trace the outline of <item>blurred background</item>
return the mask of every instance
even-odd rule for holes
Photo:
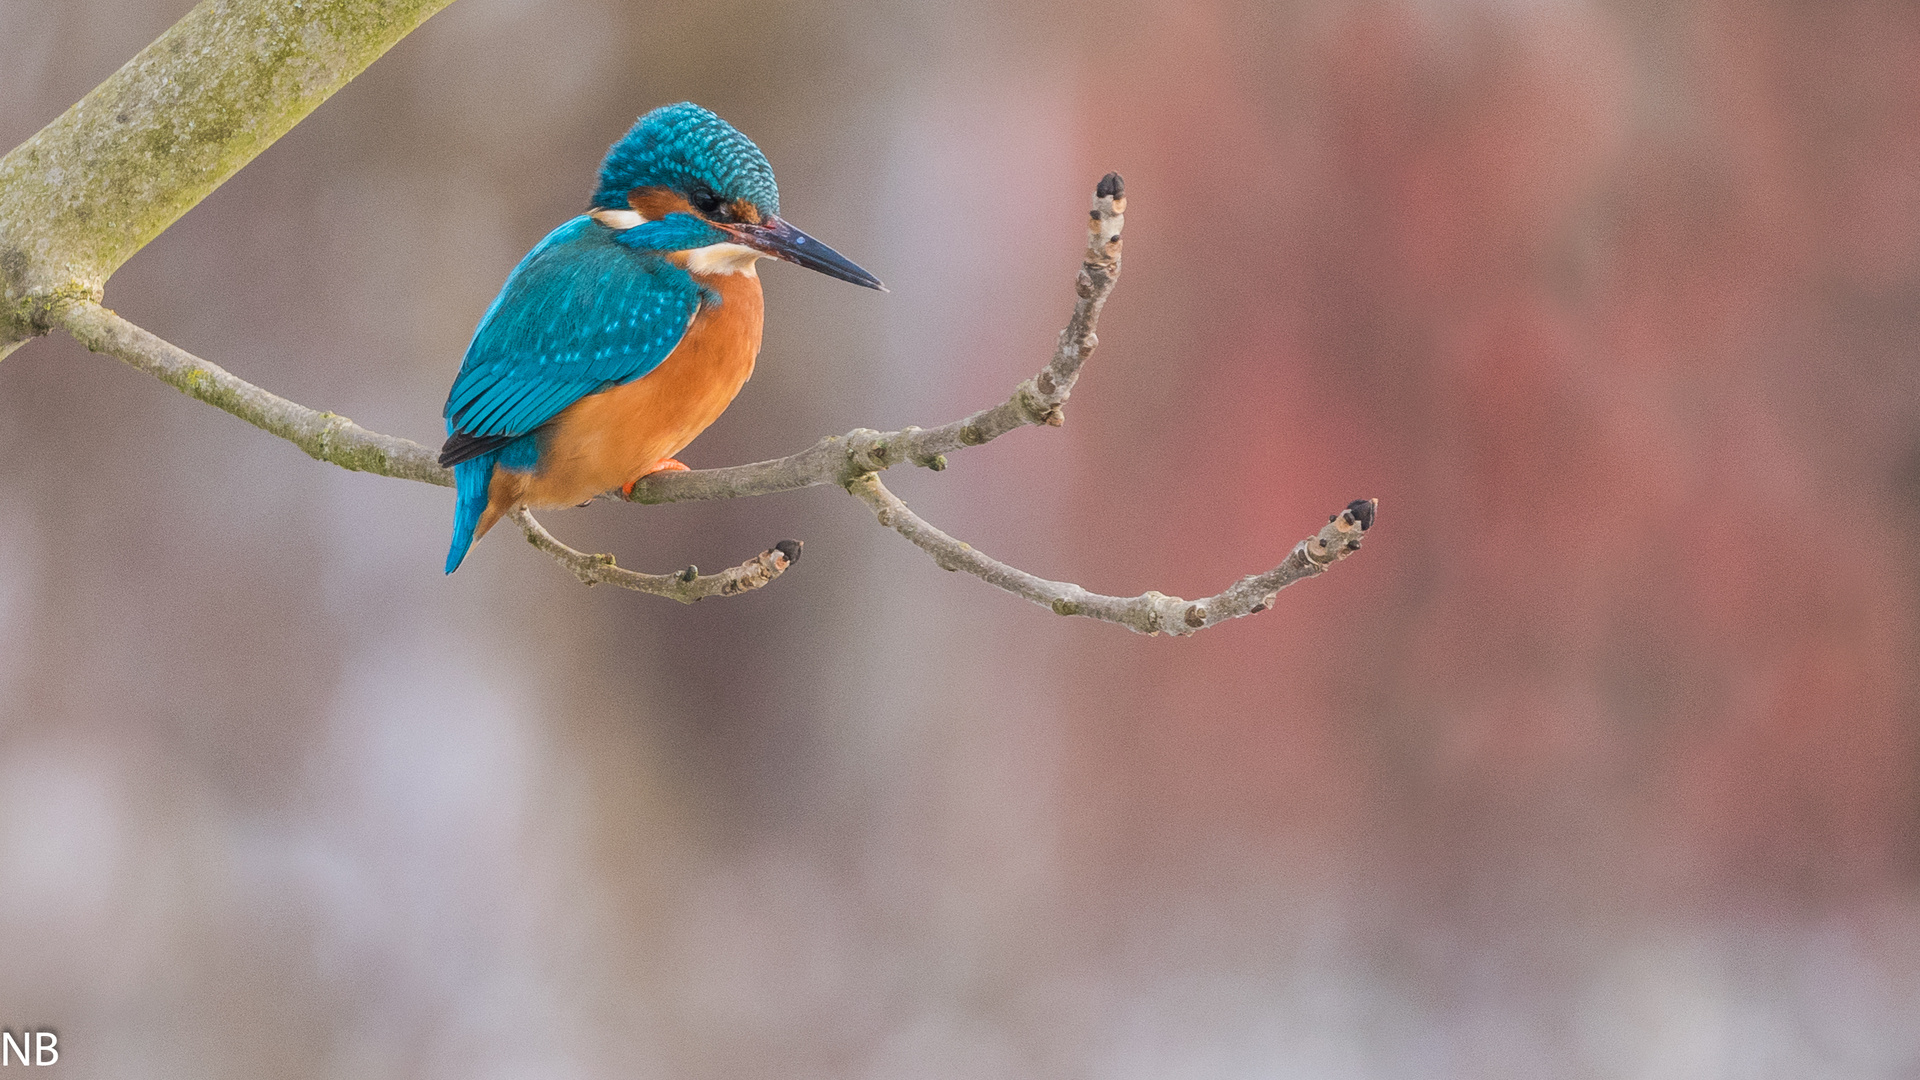
[[[730,412],[682,457],[698,468],[770,457],[853,427],[940,423],[1000,399],[1042,364],[1068,312],[1091,187],[1107,168],[1128,179],[1127,265],[1063,430],[1028,430],[888,482],[934,522],[1021,567],[1109,592],[1204,595],[1270,564],[1352,498],[1383,501],[1367,550],[1258,616],[1175,641],[1054,615],[936,566],[835,490],[658,508],[601,505],[547,515],[558,536],[640,568],[721,567],[798,536],[807,559],[766,591],[692,606],[578,583],[509,533],[487,538],[456,577],[441,576],[451,492],[339,470],[62,338],[32,342],[0,366],[0,1026],[56,1028],[66,1074],[93,1077],[1271,1078],[1920,1077],[1920,7],[1904,0],[1190,0],[635,4],[619,0],[461,0],[417,32],[133,260],[110,284],[107,302],[142,325],[278,393],[429,444],[468,334],[518,256],[586,202],[600,154],[642,110],[691,98],[758,139],[778,171],[787,216],[886,279],[886,296],[771,264],[761,369]],[[0,147],[32,134],[187,11],[188,0],[0,0]]]

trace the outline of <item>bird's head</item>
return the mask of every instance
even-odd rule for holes
[[[760,256],[772,256],[869,288],[884,289],[877,278],[779,217],[779,195],[773,172],[763,153],[750,139],[712,112],[688,101],[654,110],[644,116],[610,150],[603,163],[593,203],[593,216],[613,228],[631,228],[655,221],[668,226],[648,246],[663,250],[685,250],[718,268],[748,266]]]

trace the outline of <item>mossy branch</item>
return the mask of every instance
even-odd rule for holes
[[[436,452],[411,440],[373,432],[338,414],[314,410],[254,385],[190,353],[89,300],[64,305],[53,312],[53,319],[79,342],[94,352],[112,355],[185,393],[292,443],[316,459],[353,470],[447,486],[453,483],[451,472],[438,464]]]
[[[1360,548],[1362,536],[1373,523],[1377,502],[1359,499],[1335,515],[1316,536],[1300,541],[1274,569],[1247,577],[1215,596],[1193,602],[1153,591],[1129,598],[1095,594],[1075,584],[1043,579],[991,558],[924,521],[880,482],[877,473],[903,461],[944,470],[945,456],[1024,426],[1060,426],[1067,397],[1097,342],[1096,326],[1101,309],[1119,277],[1125,201],[1118,175],[1109,174],[1096,189],[1073,312],[1047,367],[1019,385],[1008,400],[937,428],[880,432],[864,429],[825,439],[788,457],[722,469],[656,474],[637,486],[635,501],[652,502],[732,498],[824,485],[839,486],[869,505],[880,523],[897,531],[949,570],[966,571],[997,587],[1059,613],[1112,622],[1142,633],[1184,635],[1269,608],[1278,590],[1324,570]],[[344,417],[317,411],[272,394],[143,330],[88,299],[54,307],[51,317],[91,349],[117,357],[185,392],[293,443],[315,458],[352,469],[447,486],[452,478],[425,445],[363,429]],[[617,566],[611,555],[582,553],[557,540],[523,510],[512,516],[530,542],[587,584],[610,584],[688,603],[710,596],[736,595],[770,584],[798,559],[800,544],[785,540],[740,566],[706,576],[691,567],[675,574],[647,574]]]
[[[106,280],[120,265],[449,0],[202,0],[187,16],[54,122],[0,159],[0,359],[33,336],[59,325],[94,351],[109,354],[342,468],[447,486],[452,478],[430,449],[274,395],[126,321],[100,304]],[[880,432],[860,428],[784,458],[731,468],[655,475],[635,487],[639,503],[728,498],[833,484],[869,503],[878,518],[952,570],[963,570],[1061,614],[1090,616],[1143,632],[1183,634],[1269,607],[1276,591],[1357,550],[1377,504],[1357,500],[1271,571],[1248,577],[1215,597],[1192,603],[1152,591],[1133,598],[1104,597],[1068,583],[1048,581],[989,558],[924,521],[881,484],[876,473],[906,461],[938,472],[952,453],[1028,425],[1060,426],[1069,393],[1097,342],[1096,320],[1119,275],[1125,200],[1118,174],[1108,174],[1096,188],[1074,311],[1047,368],[1019,385],[1008,400],[941,427]],[[800,543],[786,540],[739,566],[712,575],[639,573],[565,546],[523,510],[513,516],[530,541],[588,584],[607,583],[685,601],[756,590],[797,561]]]
[[[164,34],[46,127],[0,159],[0,357],[51,326],[54,307],[100,298],[107,278],[124,262],[450,0],[204,0]]]

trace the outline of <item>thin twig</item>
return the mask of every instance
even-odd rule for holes
[[[1018,428],[1041,425],[1059,427],[1064,421],[1064,406],[1085,362],[1098,344],[1096,329],[1099,315],[1119,276],[1126,197],[1118,174],[1109,174],[1098,184],[1090,213],[1087,245],[1076,281],[1077,302],[1048,365],[1033,377],[1021,382],[1007,401],[938,427],[881,432],[863,428],[824,438],[805,450],[777,459],[725,468],[651,474],[634,485],[631,501],[651,503],[732,498],[781,492],[819,485],[847,486],[862,475],[906,462],[937,471],[946,468],[945,454],[987,442]]]
[[[371,431],[338,414],[317,411],[257,387],[145,330],[95,302],[83,301],[67,304],[60,313],[60,323],[77,340],[94,352],[108,354],[156,377],[184,393],[230,413],[255,426],[291,442],[316,459],[354,470],[451,487],[452,473],[438,464],[434,451],[413,441]]]
[[[649,574],[618,567],[612,554],[587,554],[572,548],[553,537],[524,507],[510,515],[533,546],[553,557],[586,585],[605,584],[670,598],[688,605],[709,596],[728,596],[764,587],[798,561],[803,546],[799,540],[783,540],[743,564],[715,574],[701,575],[694,565],[674,574]]]
[[[1243,579],[1213,597],[1193,602],[1151,591],[1128,599],[1097,594],[1071,583],[1048,581],[992,559],[924,521],[882,485],[876,473],[906,461],[936,471],[946,468],[945,455],[1027,426],[1059,426],[1072,388],[1097,343],[1097,319],[1118,278],[1126,201],[1118,175],[1109,173],[1096,189],[1073,313],[1046,368],[1018,385],[1009,400],[939,427],[882,432],[864,428],[828,438],[787,457],[727,468],[653,474],[635,485],[632,501],[646,503],[734,498],[833,484],[867,502],[881,523],[893,528],[949,570],[960,570],[1059,613],[1117,623],[1139,632],[1183,635],[1268,608],[1281,588],[1322,571],[1358,548],[1378,506],[1375,500],[1354,501],[1272,570]],[[427,446],[363,429],[343,416],[314,410],[268,392],[151,334],[91,300],[77,299],[56,306],[54,320],[92,350],[113,356],[291,443],[318,459],[347,468],[446,486],[453,480]],[[581,553],[557,540],[523,509],[513,515],[530,542],[589,584],[604,583],[687,602],[759,589],[784,572],[800,555],[799,541],[783,541],[751,560],[718,574],[646,574],[617,567],[611,555]]]
[[[868,474],[849,486],[850,492],[868,504],[880,524],[892,528],[931,556],[942,569],[967,572],[1002,590],[1041,605],[1063,616],[1080,616],[1121,625],[1139,633],[1184,636],[1224,621],[1260,612],[1273,605],[1276,592],[1300,580],[1323,573],[1329,566],[1359,549],[1364,534],[1373,522],[1378,500],[1357,500],[1332,518],[1316,535],[1299,542],[1273,570],[1243,578],[1214,596],[1191,601],[1152,590],[1131,598],[1096,594],[1076,584],[1043,579],[995,559],[926,522],[881,483],[877,475]]]
[[[938,471],[946,467],[945,453],[981,444],[1020,427],[1063,424],[1063,409],[1083,364],[1097,345],[1097,319],[1118,278],[1126,201],[1118,176],[1110,173],[1098,186],[1090,215],[1088,243],[1076,284],[1077,301],[1049,364],[1035,376],[1020,383],[1007,401],[936,428],[881,432],[863,428],[822,439],[803,451],[763,462],[716,469],[656,473],[636,483],[632,501],[646,503],[723,499],[774,493],[827,484],[844,487],[863,474],[908,461]],[[451,472],[439,466],[433,450],[412,441],[370,431],[337,414],[317,411],[257,387],[153,334],[91,300],[67,302],[54,316],[69,333],[93,351],[112,355],[198,399],[298,445],[311,456],[350,469],[451,486]]]

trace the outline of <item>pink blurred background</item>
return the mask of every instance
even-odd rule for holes
[[[699,467],[770,457],[853,427],[940,423],[997,400],[1042,363],[1067,312],[1090,188],[1107,168],[1128,178],[1127,266],[1063,429],[1022,432],[891,483],[930,519],[1017,565],[1106,591],[1205,594],[1277,558],[1353,497],[1383,500],[1367,550],[1260,615],[1181,642],[1058,617],[936,567],[833,490],[708,505],[591,508],[547,517],[562,538],[652,570],[734,563],[786,535],[807,540],[806,561],[765,592],[691,607],[577,583],[505,534],[443,579],[448,491],[340,471],[64,339],[31,343],[0,366],[0,1025],[57,1028],[67,1074],[106,1077],[1628,1078],[1920,1076],[1920,757],[1915,674],[1920,532],[1920,6],[1892,0],[1405,0],[631,5],[614,0],[460,0],[130,262],[107,301],[146,327],[279,393],[427,443],[472,325],[522,251],[584,204],[600,153],[641,110],[691,97],[756,137],[778,169],[787,216],[888,280],[885,297],[773,266],[760,374],[686,459]],[[187,10],[186,0],[0,1],[0,145],[31,135]]]

